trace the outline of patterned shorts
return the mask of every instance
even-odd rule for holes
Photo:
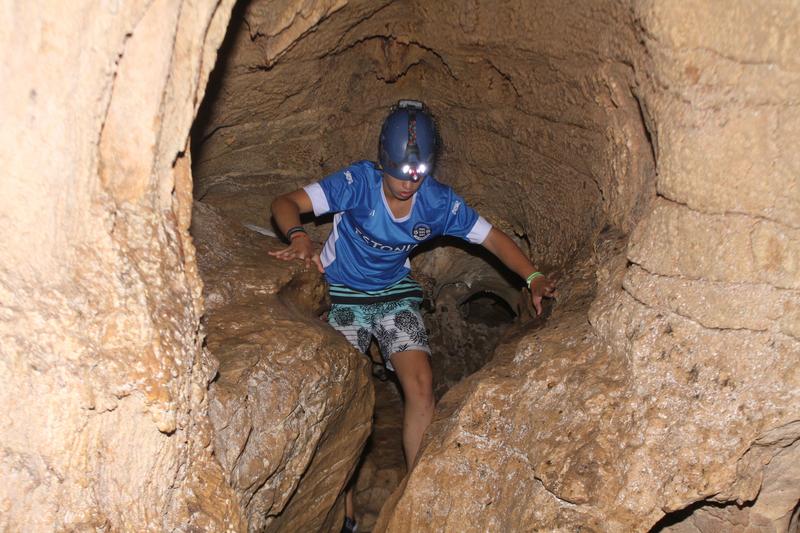
[[[328,314],[328,320],[331,326],[343,334],[351,344],[363,353],[367,352],[372,336],[376,338],[387,369],[394,371],[390,358],[395,353],[410,350],[419,350],[430,354],[426,330],[419,310],[420,298],[405,298],[396,301],[361,304],[333,304]]]

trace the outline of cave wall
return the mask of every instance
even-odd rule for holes
[[[195,202],[191,230],[197,250],[197,259],[204,286],[206,349],[218,362],[218,373],[208,390],[208,418],[213,431],[213,451],[246,521],[248,531],[331,531],[343,521],[342,489],[354,470],[371,429],[374,395],[368,372],[369,362],[351,347],[347,341],[319,318],[325,286],[319,273],[307,270],[302,263],[286,263],[267,254],[284,247],[283,243],[247,229],[202,202]]]
[[[538,2],[535,9],[520,1],[446,3],[353,1],[334,9],[280,55],[269,53],[270,41],[262,27],[273,23],[266,15],[271,2],[255,0],[242,10],[242,20],[225,51],[224,63],[215,75],[213,94],[194,131],[196,197],[243,221],[269,227],[266,206],[273,197],[326,175],[351,161],[376,158],[378,131],[389,106],[401,98],[416,97],[428,103],[439,124],[444,147],[436,177],[456,188],[491,221],[518,234],[531,255],[546,266],[564,266],[607,222],[628,231],[640,216],[653,190],[653,154],[642,118],[631,63],[637,44],[631,12],[618,2],[579,2],[565,10],[560,2]]]
[[[457,6],[410,2],[341,5],[279,57],[261,53],[258,9],[250,11],[219,81],[218,98],[197,134],[196,195],[236,219],[268,226],[265,206],[272,197],[319,177],[354,159],[373,158],[378,128],[388,102],[420,94],[436,114],[445,141],[439,173],[495,224],[516,234],[538,264],[560,267],[566,277],[550,327],[511,338],[500,346],[488,367],[445,396],[418,466],[383,512],[378,528],[512,529],[526,523],[543,529],[577,526],[593,529],[646,530],[669,513],[695,505],[703,512],[752,514],[752,524],[790,520],[793,506],[785,502],[739,509],[726,503],[753,501],[761,487],[762,505],[784,483],[758,465],[791,456],[797,412],[796,256],[797,164],[790,147],[797,140],[796,66],[789,52],[796,41],[796,7],[786,2],[767,9],[719,2],[698,6],[636,2],[537,3],[535,11],[523,3],[464,2]],[[446,278],[459,255],[419,258],[427,275]]]
[[[644,530],[670,512],[697,505],[680,526],[710,532],[718,521],[777,529],[797,521],[798,366],[798,169],[798,6],[787,0],[764,6],[736,3],[580,2],[567,11],[557,1],[537,4],[464,2],[455,10],[419,2],[251,2],[225,50],[238,50],[221,66],[213,90],[223,104],[202,116],[193,135],[198,182],[193,186],[188,134],[232,9],[232,2],[155,1],[6,6],[1,24],[4,129],[0,133],[2,223],[0,266],[0,365],[7,380],[1,389],[0,528],[7,530],[245,530],[248,512],[231,482],[235,460],[222,467],[215,458],[208,388],[218,363],[201,347],[201,287],[188,230],[193,192],[231,218],[265,225],[267,200],[356,158],[374,158],[377,130],[388,103],[425,88],[446,140],[441,174],[496,223],[528,240],[531,255],[547,265],[571,265],[551,326],[502,343],[489,366],[444,397],[418,465],[380,517],[388,529],[558,527]],[[297,484],[294,476],[277,498],[282,503]]]
[[[267,248],[200,205],[193,214],[193,183],[189,134],[235,2],[165,2],[90,2],[7,7],[3,21],[3,80],[13,80],[1,103],[5,121],[0,152],[6,174],[1,182],[4,255],[0,258],[0,367],[9,379],[0,391],[2,445],[1,450],[0,528],[4,531],[225,531],[316,530],[341,521],[341,492],[369,432],[373,398],[364,361],[320,322],[308,296],[321,293],[320,277],[303,277],[266,255]],[[278,54],[339,4],[314,1],[303,5],[270,6],[270,52]],[[289,324],[304,324],[309,330],[301,347],[274,342]],[[189,232],[191,221],[201,254],[198,262]],[[214,338],[205,345],[206,329]]]
[[[800,373],[796,364],[800,346],[800,272],[797,253],[800,248],[800,157],[791,147],[800,139],[800,115],[797,108],[800,85],[800,63],[790,50],[800,42],[800,10],[795,2],[780,2],[764,6],[715,2],[698,9],[680,5],[668,9],[657,3],[637,5],[644,38],[652,61],[653,76],[643,83],[659,143],[658,200],[631,238],[626,258],[632,263],[621,277],[623,290],[599,299],[590,316],[599,333],[616,351],[627,354],[637,386],[651,392],[638,406],[652,417],[643,427],[648,442],[634,454],[627,484],[646,471],[653,491],[663,490],[663,500],[633,498],[669,512],[697,502],[738,524],[764,531],[786,531],[800,496],[800,473],[795,445],[800,438]],[[652,478],[653,464],[681,474]],[[707,525],[699,531],[715,531]]]
[[[193,132],[195,196],[235,221],[271,229],[267,206],[274,197],[319,178],[357,159],[376,159],[378,130],[389,105],[404,97],[419,97],[431,106],[442,132],[443,148],[436,177],[452,185],[489,220],[511,233],[542,269],[566,268],[606,224],[628,232],[644,211],[654,189],[653,153],[632,66],[634,58],[643,53],[634,30],[633,12],[617,2],[580,2],[565,10],[560,2],[539,2],[534,10],[525,2],[473,2],[434,4],[413,1],[337,3],[318,16],[303,15],[306,30],[289,32],[297,39],[277,52],[273,47],[280,21],[291,17],[268,15],[278,7],[264,0],[239,5],[206,101]],[[480,288],[500,294],[515,308],[519,300],[519,281],[514,274],[499,274],[494,265],[459,248],[448,246],[416,255],[414,272],[431,280],[438,303],[427,319],[431,330],[436,386],[439,393],[480,366],[489,358],[496,333],[464,326],[457,305]],[[330,227],[308,225],[312,237],[322,243]]]
[[[228,22],[233,1],[83,2],[4,3],[0,29],[3,125],[0,142],[3,177],[0,181],[0,246],[0,370],[5,378],[0,390],[0,436],[0,529],[7,531],[101,530],[158,531],[195,528],[220,531],[241,526],[236,507],[209,450],[206,388],[215,366],[199,349],[200,285],[188,232],[192,198],[188,134]]]
[[[593,301],[588,316],[581,301],[578,271],[562,284],[571,290],[561,297],[547,327],[515,338],[500,346],[489,365],[444,396],[415,470],[381,513],[379,529],[512,530],[525,523],[546,530],[646,531],[653,527],[677,531],[790,531],[796,528],[800,481],[796,466],[800,405],[798,286],[798,156],[791,147],[798,139],[797,93],[800,86],[797,58],[791,51],[800,39],[797,3],[779,2],[766,7],[743,2],[672,3],[632,2],[633,19],[646,53],[635,58],[634,68],[657,162],[657,198],[630,236],[600,238],[586,267],[595,287],[584,287]]]

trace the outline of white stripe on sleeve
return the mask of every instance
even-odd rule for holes
[[[319,216],[328,213],[330,209],[327,199],[321,185],[317,182],[304,186],[303,190],[307,193],[311,200],[313,209],[315,216]]]
[[[492,225],[485,219],[481,216],[480,216],[467,236],[467,240],[476,244],[482,244],[492,228]]]

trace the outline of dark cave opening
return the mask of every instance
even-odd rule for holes
[[[491,327],[497,327],[506,324],[512,324],[517,315],[511,305],[498,295],[490,291],[481,291],[472,295],[460,304],[460,310],[462,315],[467,323],[477,323],[484,324]]]

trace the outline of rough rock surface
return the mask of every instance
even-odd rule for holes
[[[636,44],[630,12],[610,1],[597,8],[562,9],[560,2],[540,2],[533,13],[526,2],[466,2],[458,5],[423,2],[343,2],[323,17],[298,17],[295,23],[306,24],[300,38],[279,55],[264,52],[279,35],[272,29],[268,1],[252,1],[239,12],[212,83],[211,95],[193,131],[195,196],[235,220],[270,228],[266,206],[273,197],[319,178],[353,160],[375,158],[377,132],[388,105],[404,97],[422,97],[436,113],[445,143],[437,177],[453,186],[494,223],[519,236],[521,245],[544,267],[563,264],[588,243],[607,221],[629,230],[644,211],[653,187],[653,154],[642,119],[627,48]],[[474,293],[488,289],[514,306],[518,297],[518,280],[509,283],[482,260],[460,253],[420,255],[414,269],[433,279],[437,300],[430,325],[438,394],[485,363],[500,332],[486,327],[459,324],[459,305]],[[366,456],[367,478],[393,479],[394,467]],[[361,479],[360,489],[370,508],[381,486],[370,493]],[[328,225],[308,226],[316,239],[326,237]],[[585,40],[587,34],[604,36],[599,40]]]
[[[647,531],[652,525],[676,531],[796,531],[800,480],[794,467],[800,434],[800,382],[797,292],[797,154],[785,145],[798,137],[796,111],[800,82],[796,56],[787,51],[800,41],[800,14],[795,3],[783,2],[772,10],[745,3],[709,2],[702,7],[639,1],[634,7],[646,53],[636,64],[645,117],[650,125],[657,156],[659,198],[631,236],[626,255],[596,253],[598,294],[588,315],[565,297],[546,328],[505,343],[487,367],[445,396],[417,467],[380,515],[378,529],[405,531],[423,526],[429,530],[550,530]],[[659,521],[666,513],[683,509],[687,510]]]
[[[519,280],[515,274],[507,272],[497,260],[487,263],[488,252],[476,253],[475,247],[466,246],[453,240],[417,255],[412,263],[414,274],[426,289],[426,300],[432,304],[423,306],[423,316],[429,332],[429,341],[432,352],[432,364],[435,396],[439,398],[452,386],[482,367],[491,355],[512,320],[510,316],[505,321],[492,315],[493,309],[487,308],[477,320],[470,319],[468,300],[485,293],[490,293],[507,304],[510,313],[525,314],[520,308]]]
[[[0,199],[0,370],[5,379],[0,391],[0,528],[4,531],[122,531],[225,530],[242,526],[232,494],[211,454],[206,389],[215,367],[200,349],[201,286],[188,233],[192,204],[188,135],[234,1],[157,1],[105,2],[84,0],[73,2],[4,3],[0,20],[0,76],[3,80]]]
[[[196,197],[245,222],[268,226],[267,214],[259,208],[277,194],[315,180],[357,159],[376,159],[378,130],[389,106],[401,98],[418,97],[425,100],[438,120],[444,145],[436,177],[453,186],[492,221],[519,235],[532,255],[552,265],[561,265],[591,241],[607,219],[628,230],[644,211],[647,195],[653,191],[653,155],[640,114],[629,50],[637,45],[631,13],[616,2],[585,3],[568,10],[558,1],[538,2],[535,9],[524,1],[437,3],[404,0],[396,2],[354,0],[331,14],[290,47],[278,60],[262,52],[270,34],[253,30],[270,24],[263,19],[268,1],[255,0],[242,12],[243,20],[225,51],[225,61],[215,73],[214,99],[204,110],[194,132]]]
[[[344,339],[318,317],[324,293],[320,275],[268,256],[267,251],[285,246],[275,239],[266,237],[225,220],[207,206],[195,202],[192,231],[197,244],[199,266],[205,285],[207,349],[219,362],[218,376],[209,389],[209,417],[214,430],[213,448],[246,516],[249,531],[311,531],[330,530],[341,522],[341,506],[334,507],[359,458],[370,431],[373,406],[373,389],[369,379],[367,359],[359,355]]]
[[[372,530],[382,507],[386,501],[400,484],[406,473],[406,468],[401,439],[403,407],[399,383],[392,379],[382,381],[375,379],[374,383],[375,387],[375,408],[372,434],[369,439],[361,462],[358,467],[354,484],[354,502],[359,531],[368,532]]]
[[[794,0],[678,2],[645,0],[460,2],[325,0],[240,2],[206,106],[186,143],[233,1],[85,1],[5,4],[0,25],[2,100],[0,207],[0,370],[7,379],[0,391],[0,530],[214,531],[329,526],[339,518],[335,499],[365,428],[309,391],[303,377],[362,407],[367,403],[355,358],[311,369],[308,349],[259,328],[299,328],[314,347],[330,345],[302,290],[315,284],[292,270],[271,268],[254,236],[219,234],[227,243],[207,252],[209,327],[218,333],[203,351],[201,285],[189,232],[192,192],[233,219],[268,227],[264,206],[275,196],[359,158],[374,158],[376,133],[389,102],[421,95],[437,115],[445,144],[439,175],[498,226],[516,234],[540,266],[568,270],[557,308],[543,329],[520,331],[502,343],[489,365],[445,395],[416,468],[384,506],[378,530],[646,530],[652,526],[679,531],[798,529],[799,335],[800,125],[800,8]],[[220,352],[220,376],[208,391],[218,365],[209,350]],[[302,378],[283,367],[309,370]]]

